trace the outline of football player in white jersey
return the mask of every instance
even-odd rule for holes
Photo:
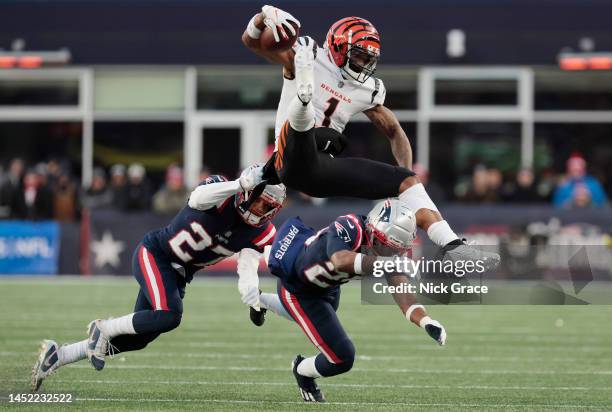
[[[273,62],[283,65],[284,82],[276,118],[276,151],[266,165],[264,176],[272,185],[277,178],[289,187],[316,197],[343,196],[376,199],[397,196],[409,205],[416,217],[417,225],[426,232],[431,240],[442,248],[445,260],[483,260],[488,267],[493,268],[499,263],[499,255],[477,250],[458,237],[443,218],[416,175],[412,170],[412,152],[409,141],[393,112],[384,106],[385,90],[382,81],[373,76],[380,53],[380,34],[369,21],[358,17],[346,17],[334,23],[328,32],[323,49],[310,37],[300,37],[290,50],[274,51],[263,48],[259,39],[263,30],[269,27],[277,41],[287,32],[296,33],[293,25],[300,26],[299,21],[290,14],[273,6],[266,5],[249,22],[242,38],[243,43],[255,53]],[[342,150],[345,139],[341,134],[350,117],[362,111],[389,139],[393,153],[399,166],[395,166],[362,158],[335,158],[331,156]]]

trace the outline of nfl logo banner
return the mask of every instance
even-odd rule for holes
[[[0,275],[25,274],[44,274],[48,275],[57,274],[60,243],[60,228],[56,222],[37,222],[5,221],[0,223]]]

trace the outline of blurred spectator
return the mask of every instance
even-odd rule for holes
[[[184,186],[183,171],[178,165],[171,165],[167,168],[166,175],[165,184],[153,197],[153,210],[158,213],[163,214],[173,214],[179,211],[185,206],[189,193],[188,189]]]
[[[543,199],[539,196],[536,187],[532,170],[528,168],[523,168],[516,174],[516,181],[509,186],[508,192],[505,196],[507,200],[512,202],[527,203],[536,202]]]
[[[92,182],[90,186],[87,190],[83,199],[83,206],[91,209],[108,207],[112,205],[113,201],[113,195],[107,184],[106,176],[104,170],[100,168],[94,168],[93,173]]]
[[[55,184],[52,188],[53,192],[53,201],[54,219],[60,221],[72,221],[76,219],[79,207],[78,204],[78,199],[79,195],[77,186],[64,170],[60,170],[56,178],[57,180]]]
[[[482,165],[477,165],[474,169],[471,184],[467,192],[461,200],[472,203],[487,203],[496,202],[499,198],[499,192],[501,184],[501,173],[496,169],[488,169]]]
[[[568,159],[566,164],[567,174],[565,178],[558,186],[554,194],[553,203],[557,207],[562,207],[569,208],[578,204],[582,207],[586,207],[587,191],[590,198],[588,205],[595,207],[601,207],[605,205],[607,201],[605,193],[602,186],[594,177],[587,175],[586,171],[587,165],[585,160],[581,155],[575,154]]]
[[[59,162],[55,159],[51,159],[46,165],[47,184],[51,187],[54,187],[57,183],[61,174],[62,174],[62,169]]]
[[[10,205],[11,209],[10,217],[14,219],[42,220],[51,219],[53,215],[53,196],[49,188],[42,184],[44,181],[43,177],[36,170],[30,170],[24,175],[22,184],[13,193]]]
[[[128,179],[127,184],[116,194],[120,197],[117,199],[121,209],[128,211],[142,211],[150,209],[151,199],[151,189],[149,183],[146,179],[146,170],[140,163],[134,163],[129,166],[127,173]]]
[[[127,182],[126,175],[126,169],[124,165],[120,164],[116,164],[111,167],[110,172],[110,189],[112,200],[113,206],[119,209],[123,209],[123,205],[121,203],[123,197],[122,193]]]
[[[11,213],[10,209],[13,198],[21,185],[24,169],[24,163],[22,159],[16,158],[11,161],[9,168],[4,180],[2,182],[0,188],[0,201],[1,213],[0,217],[9,217]]]
[[[583,184],[577,184],[574,186],[574,190],[572,194],[572,201],[571,208],[588,208],[594,206],[592,202],[592,198],[590,190]]]
[[[415,163],[412,170],[416,173],[420,181],[426,189],[429,196],[435,204],[441,204],[445,203],[446,199],[445,193],[439,185],[434,182],[429,181],[429,173],[427,169],[419,163]]]

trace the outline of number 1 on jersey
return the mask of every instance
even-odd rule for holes
[[[325,117],[322,124],[323,127],[329,127],[329,126],[331,122],[331,117],[336,110],[339,102],[339,100],[333,97],[330,97],[327,101],[328,106],[324,112]]]

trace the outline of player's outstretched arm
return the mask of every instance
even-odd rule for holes
[[[258,55],[274,63],[278,63],[284,66],[285,74],[288,77],[293,75],[293,65],[294,51],[291,49],[284,51],[271,51],[263,49],[260,42],[260,36],[262,31],[268,26],[273,32],[275,37],[279,42],[279,31],[286,30],[295,34],[295,30],[292,25],[293,23],[300,27],[299,21],[290,14],[273,6],[266,5],[262,7],[262,12],[258,13],[251,18],[242,36],[242,41],[244,45]]]
[[[402,312],[409,321],[422,328],[435,340],[441,345],[444,345],[446,341],[446,332],[443,326],[437,321],[430,318],[427,314],[424,306],[419,304],[414,295],[404,291],[402,292],[393,293],[393,297]],[[373,273],[378,260],[382,263],[379,267],[384,267],[384,263],[388,261],[394,261],[396,257],[371,256],[347,250],[341,250],[331,254],[330,259],[336,271],[351,273],[358,275],[369,274]],[[398,286],[408,283],[408,278],[405,274],[393,272],[386,274],[386,279],[389,286]]]
[[[247,248],[243,248],[239,253],[237,264],[237,272],[239,277],[238,288],[242,302],[260,312],[260,299],[258,270],[261,253],[253,249]]]
[[[262,181],[263,169],[262,164],[255,164],[245,169],[239,178],[233,181],[228,181],[221,176],[219,180],[209,183],[202,184],[195,188],[190,195],[187,205],[193,209],[202,210],[206,210],[218,205],[229,197],[234,195],[240,191],[247,191],[252,189]]]
[[[372,122],[389,140],[393,154],[399,166],[404,167],[408,169],[412,169],[413,156],[410,142],[405,132],[401,126],[397,118],[393,112],[385,106],[379,104],[363,112]]]

